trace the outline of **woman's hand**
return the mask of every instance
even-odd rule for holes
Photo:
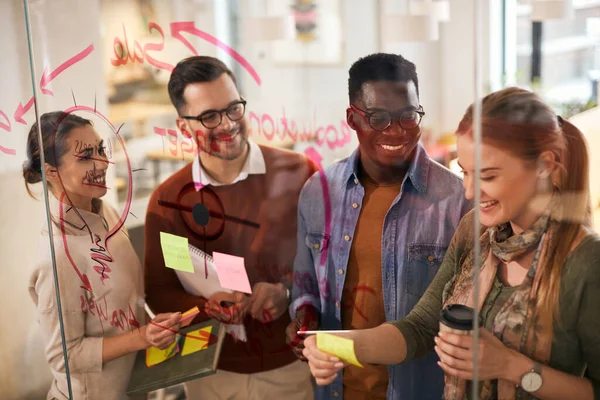
[[[474,375],[473,344],[474,340],[472,336],[464,336],[445,332],[441,332],[435,339],[435,350],[440,359],[439,365],[447,374],[468,380],[472,380]],[[486,328],[481,328],[479,336],[478,357],[477,361],[478,365],[478,380],[488,380],[501,378],[505,379],[509,367],[513,356],[516,352],[506,346],[490,332]]]
[[[180,328],[181,312],[169,313],[158,314],[149,324],[145,326],[145,339],[150,346],[163,350],[169,347],[173,343]]]
[[[311,335],[304,340],[304,347],[303,354],[308,361],[312,375],[315,377],[317,385],[322,386],[329,385],[337,376],[339,371],[348,365],[347,363],[341,362],[339,358],[333,356],[323,352],[317,348],[315,335]]]

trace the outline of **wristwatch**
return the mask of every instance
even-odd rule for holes
[[[538,362],[534,362],[532,370],[525,373],[521,378],[520,385],[522,389],[529,393],[534,392],[540,389],[543,383],[543,380],[541,374],[541,366]]]

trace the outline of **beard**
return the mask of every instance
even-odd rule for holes
[[[224,160],[234,160],[243,155],[248,145],[248,136],[245,124],[240,124],[227,131],[213,132],[204,135],[200,135],[197,137],[199,149],[208,154]]]

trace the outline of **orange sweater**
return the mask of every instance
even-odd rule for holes
[[[315,165],[306,157],[298,153],[264,146],[260,146],[265,160],[266,174],[250,175],[244,180],[228,186],[207,186],[198,191],[194,189],[191,162],[158,187],[153,194],[148,205],[145,230],[145,286],[148,304],[157,312],[185,311],[195,306],[203,310],[206,299],[186,293],[174,270],[165,267],[160,242],[160,231],[188,238],[190,244],[212,255],[213,251],[244,257],[251,286],[259,282],[291,284],[294,257],[296,252],[297,204],[300,191],[306,181],[316,170]],[[244,322],[248,338],[248,342],[235,341],[230,335],[226,337],[220,359],[219,369],[240,373],[254,373],[282,367],[296,360],[285,339],[285,329],[290,322],[289,314],[285,312],[278,320],[264,324],[248,316]],[[203,227],[194,221],[192,212],[178,210],[159,204],[159,201],[176,204],[189,211],[196,203],[203,203],[211,213],[207,226]],[[207,313],[201,312],[192,323],[196,323],[208,319]],[[225,219],[218,217],[224,213]]]
[[[386,322],[383,293],[382,274],[382,238],[384,221],[388,211],[401,188],[401,184],[390,186],[379,186],[373,183],[366,177],[362,177],[361,182],[365,189],[365,193],[350,253],[342,297],[342,329],[366,329],[376,327]],[[385,400],[388,383],[388,371],[386,365],[365,365],[365,369],[350,365],[343,372],[344,398],[348,400],[377,399]]]

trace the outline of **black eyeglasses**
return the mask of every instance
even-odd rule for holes
[[[398,119],[401,127],[406,130],[414,129],[418,127],[425,113],[421,105],[417,110],[404,111],[400,113],[396,113],[392,114],[384,110],[368,111],[364,111],[350,104],[350,108],[355,111],[360,115],[368,119],[369,125],[375,130],[381,131],[387,129],[391,124],[394,119]]]
[[[222,115],[224,112],[231,121],[237,121],[244,117],[245,112],[246,100],[240,100],[230,105],[228,108],[220,110],[208,110],[197,116],[181,116],[181,118],[189,120],[195,120],[201,122],[204,127],[208,129],[213,129],[219,126],[222,121]]]

